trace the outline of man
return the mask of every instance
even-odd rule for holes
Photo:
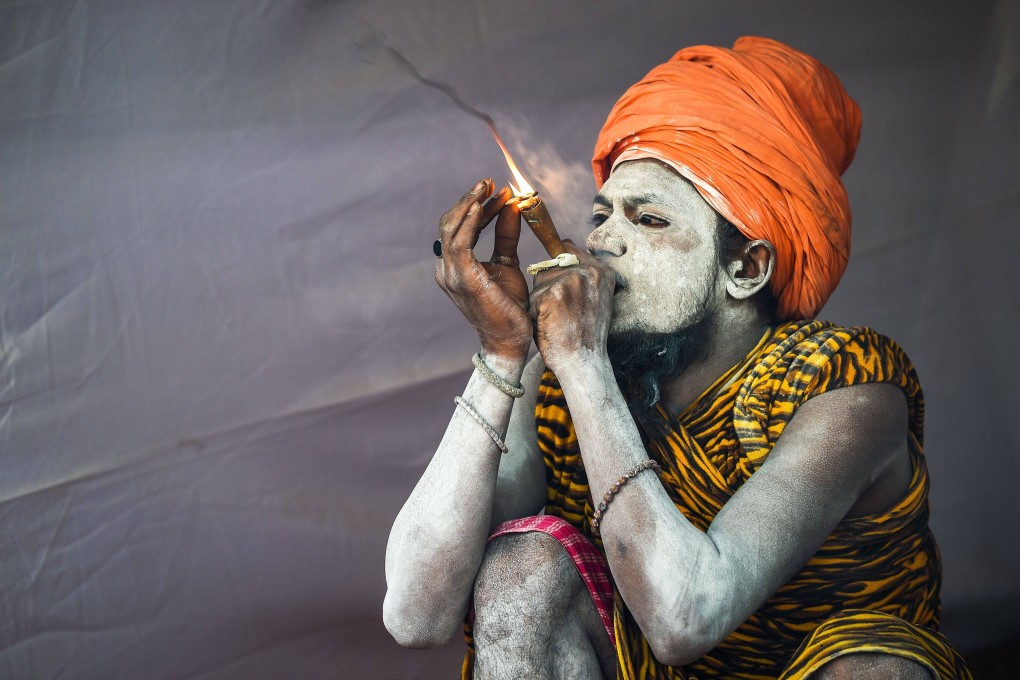
[[[463,676],[482,678],[968,678],[963,661],[938,632],[940,561],[927,521],[927,478],[922,451],[923,400],[916,375],[899,346],[870,330],[811,321],[836,285],[849,256],[849,208],[840,177],[854,156],[860,127],[859,110],[830,71],[811,57],[769,39],[741,38],[731,50],[704,46],[684,49],[629,90],[614,107],[599,137],[593,162],[598,191],[586,250],[569,245],[579,264],[540,272],[530,293],[515,260],[520,221],[506,189],[494,195],[490,180],[481,181],[441,219],[436,280],[480,335],[476,367],[435,456],[393,525],[387,552],[384,622],[399,643],[415,647],[443,644],[465,620],[470,638]],[[495,252],[487,264],[471,253],[479,232],[497,212]],[[540,354],[525,366],[532,337]]]

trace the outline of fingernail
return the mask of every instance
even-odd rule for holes
[[[473,195],[480,193],[486,186],[487,180],[480,180],[473,188],[470,194]]]

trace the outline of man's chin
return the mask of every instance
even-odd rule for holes
[[[683,329],[665,333],[643,328],[635,324],[613,323],[607,340],[607,351],[618,382],[625,395],[642,409],[654,407],[660,396],[659,383],[677,376],[703,356],[707,348],[707,315],[701,315],[697,322]]]
[[[663,330],[651,327],[647,324],[635,319],[630,319],[618,317],[614,317],[611,321],[608,333],[609,337],[640,334],[650,336],[666,336],[678,333],[682,334],[688,329],[668,330]]]
[[[660,330],[653,328],[646,322],[640,319],[624,314],[614,314],[610,322],[609,332],[609,336],[624,334],[641,333],[650,335],[663,333]]]
[[[638,315],[621,311],[615,307],[610,322],[609,335],[641,333],[656,336],[687,335],[699,333],[702,329],[705,313],[700,309],[678,319],[675,314],[669,319],[670,323],[652,323],[667,321],[663,318],[649,318],[648,314]]]

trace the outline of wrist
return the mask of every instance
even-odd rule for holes
[[[565,391],[569,391],[576,386],[592,386],[601,381],[608,380],[615,385],[615,379],[610,361],[606,353],[587,350],[580,350],[558,359],[550,368],[556,375],[557,379]]]
[[[489,351],[483,348],[479,353],[482,360],[491,371],[504,380],[514,385],[519,384],[525,367],[527,363],[527,351],[503,353]]]

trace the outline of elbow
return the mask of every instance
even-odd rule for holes
[[[668,666],[681,666],[689,664],[699,659],[716,646],[718,642],[687,630],[665,631],[646,635],[649,646],[656,659],[661,663]]]
[[[404,648],[424,649],[439,647],[447,643],[453,636],[457,629],[458,621],[438,616],[430,616],[420,607],[401,605],[388,591],[383,606],[383,622],[386,629],[396,642]]]
[[[678,607],[673,609],[673,616],[667,616],[665,611],[656,617],[656,623],[650,626],[646,638],[652,652],[658,661],[668,666],[683,666],[698,660],[717,646],[734,628],[723,614],[717,609],[705,606],[707,602],[702,602],[702,608]]]
[[[388,632],[400,646],[413,649],[427,649],[440,647],[448,642],[452,636],[443,633],[430,626],[421,626],[402,620],[390,620],[384,617],[384,623]]]

